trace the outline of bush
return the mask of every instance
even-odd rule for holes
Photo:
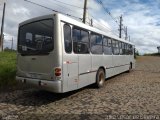
[[[0,88],[7,86],[11,86],[16,84],[15,76],[16,74],[16,52],[11,52],[7,51],[9,52],[0,52]]]

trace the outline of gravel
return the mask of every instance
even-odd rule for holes
[[[122,119],[120,118],[127,119],[146,119],[148,116],[148,119],[160,119],[160,57],[139,57],[136,64],[136,69],[128,73],[123,73],[121,74],[106,80],[104,87],[100,89],[96,89],[93,85],[83,88],[79,90],[67,93],[61,94],[57,94],[30,88],[29,89],[9,91],[10,92],[0,92],[0,120],[18,120],[23,119],[28,120],[41,120],[45,119],[48,120],[55,119],[59,120],[60,119],[64,120],[73,119],[83,119],[81,120],[88,119],[96,120],[99,119]]]

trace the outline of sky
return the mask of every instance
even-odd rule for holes
[[[94,26],[105,31],[113,34],[118,35],[119,19],[120,15],[124,16],[123,17],[123,27],[127,25],[128,31],[129,36],[130,34],[130,41],[134,43],[136,47],[140,54],[157,52],[157,46],[160,46],[160,0],[101,0],[103,4],[111,14],[110,16],[96,0],[88,0],[87,11],[87,19],[88,23],[92,17]],[[40,7],[25,1],[24,0],[0,0],[0,27],[1,25],[2,13],[4,1],[6,2],[6,11],[4,29],[5,39],[4,43],[4,47],[11,47],[11,41],[13,36],[14,44],[14,49],[16,49],[17,43],[17,37],[18,27],[19,23],[31,18],[48,14],[52,14],[53,11]],[[83,12],[84,0],[29,0],[42,5],[59,11],[64,13],[73,15],[82,18]],[[71,4],[72,6],[67,5],[63,3]],[[124,37],[124,31],[122,36]]]

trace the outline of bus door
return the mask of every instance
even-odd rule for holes
[[[67,24],[65,24],[63,23],[64,36],[64,46],[63,61],[63,87],[64,91],[69,91],[74,90],[78,88],[78,55],[73,53],[72,43],[71,32],[71,26]]]
[[[73,27],[73,52],[78,55],[78,75],[79,73],[78,88],[79,88],[83,87],[89,84],[90,84],[89,78],[89,74],[91,69],[91,57],[89,51],[89,32],[86,30],[82,29],[78,27]],[[75,67],[74,69],[76,69]]]

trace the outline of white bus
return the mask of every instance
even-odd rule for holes
[[[95,28],[87,25],[62,14],[56,13],[57,14],[48,15],[31,19],[24,22],[19,25],[18,43],[17,64],[17,72],[16,79],[21,82],[35,86],[41,89],[58,93],[62,93],[78,89],[94,83],[98,87],[102,87],[104,84],[105,78],[108,78],[126,71],[129,71],[135,67],[134,52],[134,46],[131,42],[126,41]]]

